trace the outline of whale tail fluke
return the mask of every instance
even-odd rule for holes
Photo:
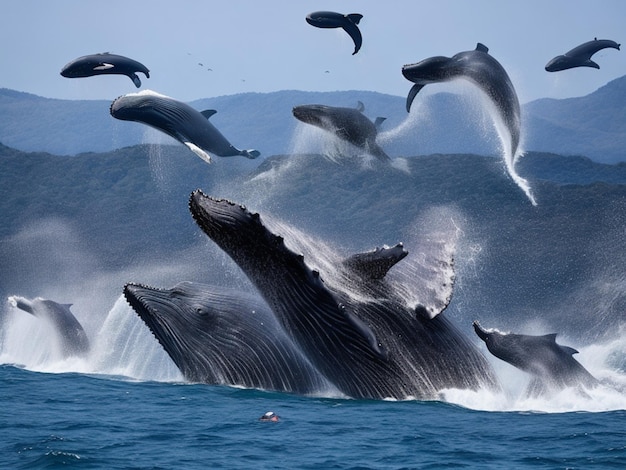
[[[360,21],[363,17],[363,15],[359,14],[349,14],[345,16],[353,23],[358,25]]]
[[[254,159],[260,156],[260,152],[257,150],[251,149],[247,149],[249,150],[242,150],[240,155],[250,159]]]

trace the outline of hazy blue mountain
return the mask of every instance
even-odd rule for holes
[[[452,306],[446,314],[469,326],[473,319],[512,330],[530,322],[548,329],[587,339],[600,334],[626,311],[623,267],[626,263],[623,220],[626,213],[626,165],[605,165],[583,158],[531,153],[520,161],[519,172],[530,181],[540,205],[533,207],[519,188],[509,179],[500,159],[467,154],[422,156],[405,159],[402,167],[382,167],[377,160],[365,166],[359,158],[333,161],[319,155],[272,156],[262,161],[229,158],[207,165],[182,146],[143,145],[100,154],[89,153],[66,157],[42,153],[25,153],[0,145],[0,210],[4,223],[0,227],[0,294],[41,295],[41,290],[53,280],[81,285],[89,277],[111,272],[113,301],[127,281],[135,281],[169,285],[181,279],[241,284],[238,271],[194,225],[187,207],[189,194],[197,187],[216,197],[227,197],[269,217],[278,217],[294,227],[335,246],[344,255],[427,235],[441,223],[452,222],[462,233],[457,252],[457,282]],[[184,275],[174,274],[172,264],[183,263]],[[152,263],[162,263],[160,270],[147,267]]]
[[[381,126],[381,144],[391,156],[425,155],[435,153],[470,153],[484,155],[498,154],[500,145],[492,126],[481,107],[476,93],[465,93],[466,87],[459,93],[421,93],[415,101],[410,116],[405,112],[405,97],[362,91],[310,92],[288,90],[271,93],[248,93],[197,100],[189,104],[200,110],[215,108],[218,112],[210,119],[237,148],[259,148],[263,157],[293,152],[300,124],[293,118],[291,110],[295,105],[316,103],[337,106],[356,107],[359,100],[365,104],[365,114],[372,120],[379,116],[388,118]],[[49,99],[0,88],[0,142],[23,151],[44,151],[62,155],[72,155],[88,151],[103,152],[143,143],[173,143],[170,138],[140,124],[115,120],[109,113],[110,101],[82,101]],[[583,97],[559,100],[541,99],[523,105],[525,148],[530,151],[550,152],[562,155],[582,155],[599,162],[612,163],[626,159],[626,76],[609,83],[595,92]]]
[[[626,76],[612,81],[589,95],[582,97],[558,100],[552,99],[540,99],[527,104],[524,108],[527,133],[529,137],[528,148],[538,150],[563,154],[574,154],[588,156],[594,160],[609,163],[626,160]]]

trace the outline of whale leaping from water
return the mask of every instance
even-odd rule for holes
[[[11,305],[36,317],[49,324],[55,332],[60,343],[60,349],[64,356],[82,356],[88,353],[90,349],[90,342],[81,324],[75,317],[70,310],[71,304],[60,304],[54,301],[45,299],[38,297],[31,300],[20,296],[12,296],[7,299]]]
[[[110,107],[110,113],[116,119],[139,122],[157,129],[172,137],[185,145],[208,164],[212,161],[209,153],[222,157],[241,156],[253,159],[261,154],[256,150],[240,150],[236,148],[222,135],[218,129],[209,122],[209,118],[217,112],[213,109],[200,112],[188,105],[167,96],[156,93],[150,90],[146,90],[141,92],[128,94],[122,96],[113,101]]]
[[[385,119],[379,116],[373,124],[363,113],[364,105],[359,101],[359,108],[335,107],[316,104],[295,106],[292,111],[295,118],[302,122],[321,128],[375,156],[382,161],[390,161],[389,157],[376,142],[378,128]]]
[[[429,84],[450,81],[458,78],[468,80],[484,92],[494,106],[499,119],[504,125],[508,134],[509,138],[502,138],[504,148],[503,157],[509,174],[512,178],[524,191],[534,206],[536,203],[527,181],[516,173],[515,168],[519,148],[521,132],[521,116],[519,100],[514,87],[508,75],[502,65],[488,53],[488,48],[479,42],[474,50],[457,53],[451,57],[438,56],[425,59],[417,63],[403,66],[402,73],[406,79],[414,83],[408,94],[406,102],[406,108],[408,112],[415,97],[423,87]]]
[[[311,13],[306,16],[306,21],[311,25],[320,28],[343,28],[350,36],[354,42],[355,48],[352,55],[354,55],[360,50],[362,43],[362,35],[357,25],[363,17],[363,15],[355,13],[346,15],[339,13],[328,11],[317,11]]]
[[[198,190],[191,194],[190,209],[196,222],[205,233],[238,264],[265,300],[286,332],[300,348],[312,364],[342,393],[352,398],[435,398],[440,390],[448,388],[476,389],[497,386],[489,364],[475,346],[465,337],[438,311],[431,316],[424,314],[424,308],[410,308],[391,286],[372,288],[372,284],[384,283],[385,278],[376,280],[389,265],[401,261],[401,245],[369,260],[361,260],[358,276],[353,273],[354,260],[346,266],[340,261],[335,268],[340,273],[322,273],[308,266],[303,256],[288,248],[283,238],[268,229],[259,215],[229,201],[208,197]],[[372,276],[366,285],[361,278],[371,272]],[[342,281],[331,282],[331,278],[346,279]]]
[[[479,42],[474,50],[461,52],[451,57],[438,56],[425,59],[417,63],[403,66],[402,73],[406,79],[414,83],[408,95],[406,105],[408,112],[415,97],[423,87],[429,84],[443,82],[461,78],[468,80],[485,92],[496,107],[499,114],[506,126],[511,138],[511,155],[515,156],[519,145],[521,124],[520,104],[514,87],[508,75],[502,65],[488,53],[488,48]]]
[[[138,89],[141,85],[141,81],[136,72],[142,72],[149,79],[149,71],[147,67],[139,62],[124,56],[107,53],[92,54],[80,57],[66,64],[61,71],[62,76],[68,78],[80,78],[101,75],[115,74],[128,76],[133,82]]]
[[[302,394],[309,394],[326,390],[330,388],[327,382],[283,331],[273,314],[260,296],[237,290],[191,282],[182,282],[170,289],[160,289],[134,283],[127,284],[124,289],[124,295],[131,306],[152,332],[186,379],[192,382],[236,386]]]
[[[556,334],[538,336],[504,333],[494,330],[483,329],[476,320],[473,324],[475,332],[485,343],[489,351],[496,357],[533,376],[526,393],[530,396],[535,396],[543,394],[551,390],[558,390],[568,387],[583,386],[589,388],[597,385],[597,380],[577,361],[571,356],[579,352],[570,347],[560,345],[556,343]]]
[[[545,66],[545,70],[549,72],[553,72],[565,70],[577,67],[589,67],[599,69],[599,65],[590,58],[599,51],[606,48],[613,48],[619,50],[621,45],[612,40],[600,39],[596,39],[586,42],[576,47],[562,55],[557,56],[550,60]]]

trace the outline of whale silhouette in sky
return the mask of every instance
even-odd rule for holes
[[[7,299],[11,305],[36,317],[47,323],[53,330],[59,340],[61,352],[66,356],[82,356],[88,353],[90,349],[90,342],[81,324],[75,317],[70,310],[71,304],[61,304],[54,301],[45,299],[38,297],[31,300],[20,296],[12,296]]]
[[[378,117],[374,123],[363,114],[364,106],[360,101],[358,108],[336,107],[316,104],[295,106],[292,111],[295,118],[302,122],[321,128],[375,156],[382,161],[390,161],[389,157],[376,142],[379,126],[386,118]]]
[[[222,135],[218,129],[209,122],[209,118],[217,112],[214,110],[198,111],[186,104],[169,97],[149,90],[123,95],[113,101],[110,107],[110,113],[116,119],[139,122],[157,129],[172,137],[185,145],[208,164],[212,161],[209,153],[222,157],[239,156],[254,159],[261,154],[256,150],[240,150],[236,148]]]
[[[523,371],[532,375],[532,379],[529,385],[527,393],[530,397],[544,394],[551,390],[558,390],[568,387],[583,386],[589,388],[594,386],[599,382],[577,361],[573,357],[578,351],[570,347],[560,345],[556,343],[556,334],[550,334],[538,336],[504,333],[494,330],[483,329],[476,320],[473,324],[475,332],[485,343],[488,349],[493,355]]]
[[[345,267],[341,261],[330,271],[323,273],[309,267],[303,256],[289,249],[284,239],[268,229],[259,215],[229,201],[208,197],[198,190],[191,194],[190,209],[196,222],[205,233],[238,264],[266,301],[287,333],[300,348],[312,364],[342,393],[352,398],[417,398],[422,399],[435,398],[441,389],[456,388],[477,390],[482,387],[496,387],[496,380],[486,359],[473,344],[452,325],[439,310],[427,315],[423,307],[410,307],[391,285],[377,289],[385,280],[372,278],[366,284],[361,279],[369,272],[382,272],[361,267],[359,276],[355,275],[351,266]],[[397,254],[404,248],[397,246],[390,251],[384,251],[381,256],[398,262],[404,257]]]
[[[79,57],[65,65],[61,72],[62,76],[68,78],[80,78],[100,75],[115,74],[128,76],[133,82],[138,89],[141,85],[141,81],[136,72],[142,72],[149,79],[149,71],[147,67],[139,62],[130,58],[106,52]]]
[[[577,67],[590,67],[598,69],[600,68],[598,64],[590,59],[592,56],[599,51],[606,48],[612,48],[620,50],[620,45],[614,41],[603,39],[600,40],[596,39],[584,43],[576,47],[562,55],[557,56],[550,60],[545,67],[545,71],[552,72],[560,71]]]
[[[339,13],[328,11],[317,11],[311,13],[306,16],[306,21],[311,25],[320,28],[343,28],[350,36],[354,42],[355,48],[352,55],[356,54],[360,49],[362,45],[362,35],[357,25],[363,17],[363,15],[355,13],[346,15]]]

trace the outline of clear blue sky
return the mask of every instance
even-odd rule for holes
[[[344,90],[370,90],[404,97],[412,85],[401,76],[401,65],[437,55],[449,56],[475,47],[476,42],[483,42],[509,73],[522,103],[544,97],[562,98],[585,95],[616,78],[626,75],[626,50],[607,49],[593,56],[602,69],[577,69],[551,74],[543,71],[547,60],[595,37],[614,40],[626,46],[626,0],[430,0],[352,0],[338,1],[232,0],[4,0],[0,2],[0,86],[52,98],[75,99],[110,99],[136,90],[128,78],[121,76],[69,79],[59,76],[62,66],[80,55],[109,51],[139,60],[151,70],[151,79],[143,80],[143,86],[184,101],[245,92],[267,92],[286,89],[321,91]],[[362,13],[363,48],[353,57],[353,42],[342,30],[317,29],[304,22],[307,13],[318,10]]]

